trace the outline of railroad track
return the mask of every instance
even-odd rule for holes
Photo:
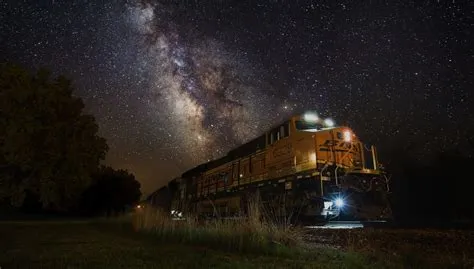
[[[391,226],[389,222],[383,221],[329,221],[329,222],[322,224],[314,225],[310,225],[304,226],[304,228],[311,229],[348,229],[373,228],[387,228]]]
[[[305,228],[310,229],[357,229],[366,228],[389,229],[399,229],[403,230],[416,229],[425,229],[448,230],[467,230],[474,231],[474,222],[452,222],[430,223],[400,223],[388,221],[331,221],[322,224],[308,225],[304,226]]]

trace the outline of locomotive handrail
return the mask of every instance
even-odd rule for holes
[[[350,147],[345,154],[341,159],[340,162],[342,162],[349,154],[353,148],[353,143],[350,143]],[[336,186],[339,186],[338,180],[337,171],[338,170],[340,166],[337,166],[336,164],[335,175],[335,180]]]
[[[320,175],[320,183],[321,193],[321,197],[325,196],[324,195],[323,186],[322,178],[324,170],[328,168],[329,166],[329,162],[327,161],[326,160],[325,164],[321,170]],[[317,164],[316,165],[317,167]]]
[[[390,180],[392,176],[393,175],[389,175],[389,176],[388,178],[386,174],[382,174],[385,179],[387,191],[387,193],[390,193]]]

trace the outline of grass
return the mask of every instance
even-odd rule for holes
[[[122,225],[112,222],[79,221],[73,222],[18,222],[12,223],[8,222],[0,223],[0,268],[7,268],[363,268],[365,261],[356,255],[345,254],[336,251],[326,250],[315,251],[308,255],[301,254],[290,257],[277,255],[261,255],[254,253],[241,254],[233,252],[222,251],[202,246],[172,243],[167,243],[142,233],[136,233],[127,225]]]
[[[294,228],[288,225],[277,225],[273,222],[263,220],[258,206],[254,204],[249,207],[250,214],[250,218],[239,220],[226,220],[201,222],[194,218],[188,218],[180,221],[172,220],[168,214],[154,208],[148,207],[142,209],[133,217],[133,225],[135,230],[150,234],[160,241],[196,245],[205,245],[210,248],[241,253],[249,253],[291,255],[303,245],[302,230]]]

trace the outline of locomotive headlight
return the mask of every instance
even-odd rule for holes
[[[324,124],[328,127],[333,127],[335,124],[333,120],[329,118],[328,118],[324,120]]]
[[[351,142],[352,138],[352,135],[350,131],[344,131],[343,133],[343,137],[345,142]]]
[[[345,204],[343,199],[342,198],[339,198],[335,199],[334,203],[336,207],[341,208],[345,205],[343,204]]]
[[[316,113],[312,113],[308,112],[309,113],[305,113],[303,117],[304,117],[304,121],[311,122],[318,122],[319,120],[319,118],[317,114]]]

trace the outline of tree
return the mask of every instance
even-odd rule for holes
[[[90,215],[107,214],[123,212],[126,208],[139,202],[141,196],[140,183],[136,181],[134,175],[125,170],[115,170],[110,167],[102,166],[100,170],[93,175],[93,182],[89,188],[84,192],[83,196],[82,209],[83,213]]]
[[[72,95],[73,89],[71,85],[71,81],[62,76],[52,79],[49,71],[42,69],[33,75],[17,65],[3,64],[0,68],[0,197],[9,198],[12,204],[20,207],[28,194],[37,197],[44,208],[54,210],[65,210],[76,204],[83,190],[89,186],[91,173],[96,170],[103,159],[108,149],[105,139],[97,135],[98,127],[93,116],[82,114],[84,105],[81,99]]]

